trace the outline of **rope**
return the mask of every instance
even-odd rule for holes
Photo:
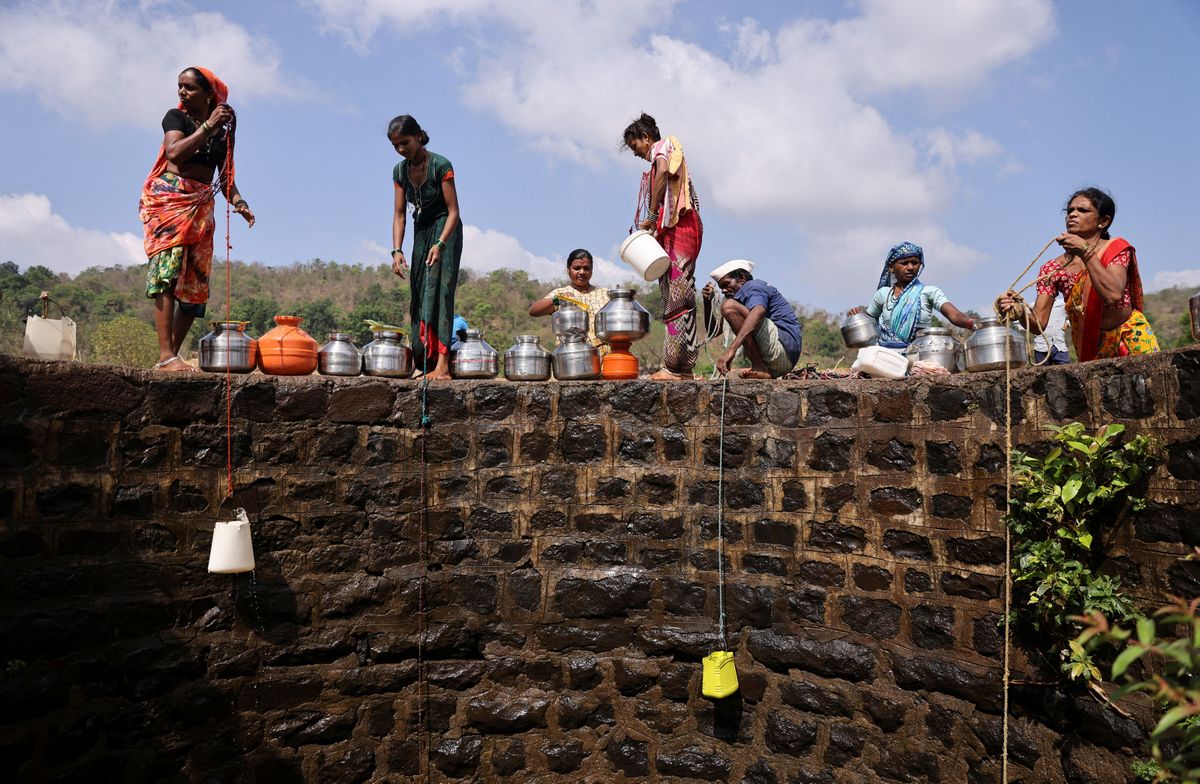
[[[420,574],[418,584],[418,701],[417,712],[425,763],[425,782],[431,781],[431,733],[428,721],[429,713],[429,692],[427,676],[427,666],[424,655],[424,643],[427,632],[427,623],[425,603],[425,590],[429,572],[427,539],[429,502],[428,491],[428,469],[427,448],[432,422],[428,412],[429,353],[418,334],[416,342],[421,344],[420,427],[422,432],[421,443],[420,498],[421,507],[419,533]],[[427,274],[425,281],[425,295],[429,296],[430,280],[432,276]]]
[[[728,649],[726,634],[726,617],[723,590],[724,581],[723,530],[723,465],[724,423],[726,396],[728,384],[727,375],[722,382],[719,435],[717,509],[718,557],[718,631],[723,651]]]
[[[1032,268],[1051,245],[1057,240],[1057,236],[1046,243],[1046,244],[1037,255],[1022,271],[1008,288],[1011,290],[1017,285],[1022,277]]]
[[[1009,703],[1009,688],[1011,672],[1010,647],[1011,637],[1010,621],[1011,605],[1011,527],[1006,523],[1005,528],[1004,628],[1003,678],[1002,771],[1001,782],[1008,782]],[[1011,341],[1006,335],[1005,350],[1005,515],[1009,511],[1011,500],[1012,478],[1012,428],[1011,393],[1012,389],[1011,368]],[[1004,317],[1004,326],[1008,331],[1009,317]]]

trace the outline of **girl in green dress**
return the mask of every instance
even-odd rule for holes
[[[412,116],[400,115],[388,124],[388,139],[404,160],[394,167],[395,202],[392,232],[392,266],[395,274],[410,279],[412,336],[416,367],[431,380],[449,379],[448,354],[453,337],[454,300],[462,248],[462,227],[452,165],[446,158],[426,149],[429,137]],[[411,270],[402,250],[406,227],[406,202],[413,208],[413,263]]]

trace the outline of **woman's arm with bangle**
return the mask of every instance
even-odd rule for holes
[[[658,217],[658,211],[662,206],[669,176],[666,157],[659,157],[654,160],[653,169],[652,186],[647,207],[648,216]]]
[[[447,218],[438,241],[444,249],[447,238],[451,237],[458,225],[460,216],[458,200],[453,178],[449,178],[443,181],[441,186],[444,199],[447,206]]]
[[[393,258],[399,251],[402,256],[402,248],[406,230],[406,200],[404,188],[397,182],[394,186],[394,207],[392,233],[392,252]]]
[[[163,144],[164,155],[170,163],[178,166],[190,160],[200,149],[208,135],[204,130],[203,124],[191,134],[185,136],[182,131],[173,130],[165,133]]]
[[[555,307],[551,296],[538,300],[531,304],[528,311],[529,315],[533,317],[538,317],[550,315],[555,312]]]

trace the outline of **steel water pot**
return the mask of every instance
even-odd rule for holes
[[[450,373],[453,378],[470,379],[492,379],[498,375],[498,352],[482,339],[480,329],[466,329],[465,338],[457,347],[450,360]]]
[[[637,340],[648,334],[650,327],[650,313],[636,301],[634,290],[626,288],[616,288],[609,291],[610,300],[595,316],[596,336],[607,343],[629,343]]]
[[[328,341],[318,351],[318,372],[323,375],[344,376],[357,376],[361,374],[363,365],[362,352],[354,345],[352,337],[349,333],[337,331],[328,333]]]
[[[906,352],[910,368],[915,360],[938,365],[952,373],[959,372],[965,368],[965,346],[948,328],[938,327],[930,327],[918,331],[916,338],[910,344]]]
[[[880,336],[880,330],[878,321],[864,312],[859,312],[845,317],[841,325],[841,332],[845,345],[849,348],[862,348],[877,344]]]
[[[217,372],[248,373],[255,368],[257,361],[257,341],[245,334],[246,323],[234,321],[214,321],[211,325],[213,330],[199,340],[199,366],[203,371]]]
[[[553,354],[553,365],[555,378],[562,380],[585,380],[599,377],[601,369],[600,355],[595,346],[580,337],[561,338]]]
[[[553,334],[561,340],[572,336],[586,338],[589,330],[589,312],[571,302],[563,301],[551,317],[551,323]]]
[[[413,362],[411,349],[403,341],[401,333],[393,331],[380,331],[375,333],[375,338],[362,349],[364,371],[365,375],[396,378],[407,378],[413,374]]]
[[[1025,341],[1022,335],[993,316],[977,319],[977,328],[967,340],[965,359],[966,370],[971,372],[1005,369],[1006,341],[1008,345],[1008,355],[1012,367],[1022,367],[1027,364],[1028,358]]]
[[[543,381],[551,378],[552,364],[552,355],[541,346],[539,337],[534,335],[517,335],[513,346],[504,353],[504,375],[506,379],[514,381]]]

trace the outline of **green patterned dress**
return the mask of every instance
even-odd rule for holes
[[[429,250],[441,235],[448,217],[448,209],[442,190],[442,183],[455,177],[452,165],[444,156],[426,151],[429,158],[427,176],[421,186],[414,186],[407,176],[407,159],[396,165],[393,174],[395,184],[404,190],[406,201],[412,205],[413,249],[410,257],[411,315],[414,354],[418,370],[422,367],[420,353],[417,348],[418,341],[426,347],[426,355],[430,368],[440,353],[447,353],[453,340],[452,331],[455,293],[462,250],[463,225],[460,219],[445,243],[439,262],[431,267],[424,264]]]

